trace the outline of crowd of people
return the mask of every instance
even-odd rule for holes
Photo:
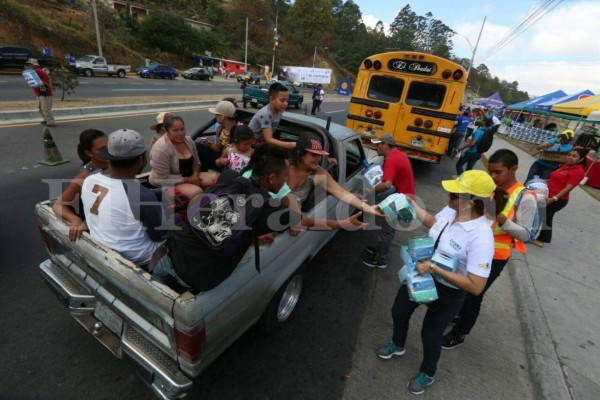
[[[417,202],[412,166],[406,155],[398,150],[393,135],[385,133],[371,140],[383,160],[381,182],[360,197],[343,189],[322,165],[333,162],[320,137],[314,133],[301,132],[296,141],[283,141],[275,135],[288,102],[286,86],[276,83],[269,87],[269,104],[256,113],[247,125],[237,122],[234,102],[230,99],[222,101],[209,110],[216,118],[215,140],[195,142],[187,135],[184,120],[171,112],[160,112],[150,129],[155,133],[148,150],[141,134],[129,129],[120,129],[107,136],[101,131],[90,129],[81,133],[78,151],[83,163],[80,171],[53,205],[53,211],[70,225],[69,239],[76,242],[87,229],[95,240],[117,251],[141,268],[151,272],[154,279],[183,290],[206,291],[217,286],[231,274],[249,247],[272,242],[276,234],[288,231],[294,237],[300,230],[361,229],[367,225],[360,218],[362,213],[373,214],[379,229],[377,242],[364,247],[362,262],[371,268],[386,268],[397,222],[386,219],[378,206],[366,201],[374,198],[376,203],[393,193],[404,193],[414,208],[418,220],[429,229],[428,234],[435,242],[434,248],[459,260],[457,272],[449,272],[429,260],[422,260],[415,266],[419,274],[432,273],[442,279],[434,281],[438,299],[428,304],[421,331],[423,359],[418,372],[408,383],[408,391],[419,395],[433,384],[442,350],[459,347],[476,324],[484,296],[509,262],[512,250],[524,252],[535,228],[536,215],[540,214],[538,196],[515,178],[520,162],[512,150],[500,149],[490,155],[486,171],[472,169],[481,155],[477,150],[485,131],[497,124],[493,117],[485,116],[470,138],[466,138],[471,116],[464,111],[457,121],[458,138],[449,146],[461,152],[467,150],[457,161],[457,178],[442,181],[441,185],[449,197],[447,206],[433,216]],[[568,153],[567,162],[549,172],[544,224],[538,241],[550,244],[553,215],[567,205],[570,192],[583,177],[584,151],[563,147],[570,139],[567,134],[541,148],[556,146]],[[419,303],[411,300],[406,285],[400,285],[392,307],[393,328],[390,342],[377,350],[376,355],[383,359],[404,355],[409,322]],[[341,220],[311,218],[302,211],[311,193],[329,194],[357,210],[356,214]],[[164,215],[182,199],[186,200],[187,210],[183,218],[168,218]],[[142,185],[134,179],[150,160],[149,185]],[[237,202],[235,196],[255,196],[263,201]],[[251,230],[235,230],[240,221]],[[277,218],[277,227],[269,223],[275,214]]]

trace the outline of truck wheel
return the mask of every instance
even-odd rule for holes
[[[247,99],[245,98],[243,98],[243,107],[244,109],[247,108]]]
[[[84,75],[87,77],[92,77],[94,74],[92,70],[91,69],[87,69],[84,71]]]
[[[156,75],[153,73],[150,74],[150,79],[156,79]]]
[[[126,74],[124,70],[119,70],[117,74],[118,77],[120,78],[124,78]]]
[[[169,78],[172,80],[175,79],[175,75],[171,74]]]
[[[261,330],[267,334],[273,334],[282,328],[289,320],[296,307],[303,288],[305,267],[301,265],[282,286],[273,297],[267,309],[259,321],[259,326]]]
[[[302,105],[302,99],[298,100],[298,101],[295,106],[296,109],[300,109]]]

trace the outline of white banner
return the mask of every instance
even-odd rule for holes
[[[331,80],[331,69],[330,69],[290,66],[284,66],[282,69],[281,78],[290,82],[307,83],[311,83],[330,84]]]

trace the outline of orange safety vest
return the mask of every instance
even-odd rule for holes
[[[497,221],[494,221],[492,225],[494,240],[494,244],[495,250],[493,259],[500,260],[506,260],[510,258],[513,245],[518,252],[525,253],[526,249],[524,243],[516,239],[509,234],[503,231],[498,225]],[[509,195],[509,199],[502,212],[501,212],[507,219],[512,220],[515,213],[515,202],[519,194],[524,187],[519,181],[507,190]]]

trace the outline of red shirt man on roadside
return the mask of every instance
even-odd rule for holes
[[[44,86],[33,88],[34,92],[38,99],[39,103],[39,111],[43,119],[41,123],[43,125],[52,126],[56,126],[52,110],[53,93],[52,90],[49,77],[41,67],[36,59],[30,58],[26,63],[26,68],[34,70],[41,80]]]
[[[395,147],[395,140],[392,134],[386,133],[377,138],[371,139],[372,143],[377,144],[377,153],[384,157],[382,181],[373,188],[370,192],[375,194],[387,192],[391,192],[390,188],[395,187],[395,192],[404,194],[415,199],[415,191],[413,170],[408,157],[402,152]],[[386,268],[389,251],[395,232],[394,221],[387,221],[383,220],[378,237],[378,244],[375,246],[367,246],[361,259],[365,265],[374,268]]]

